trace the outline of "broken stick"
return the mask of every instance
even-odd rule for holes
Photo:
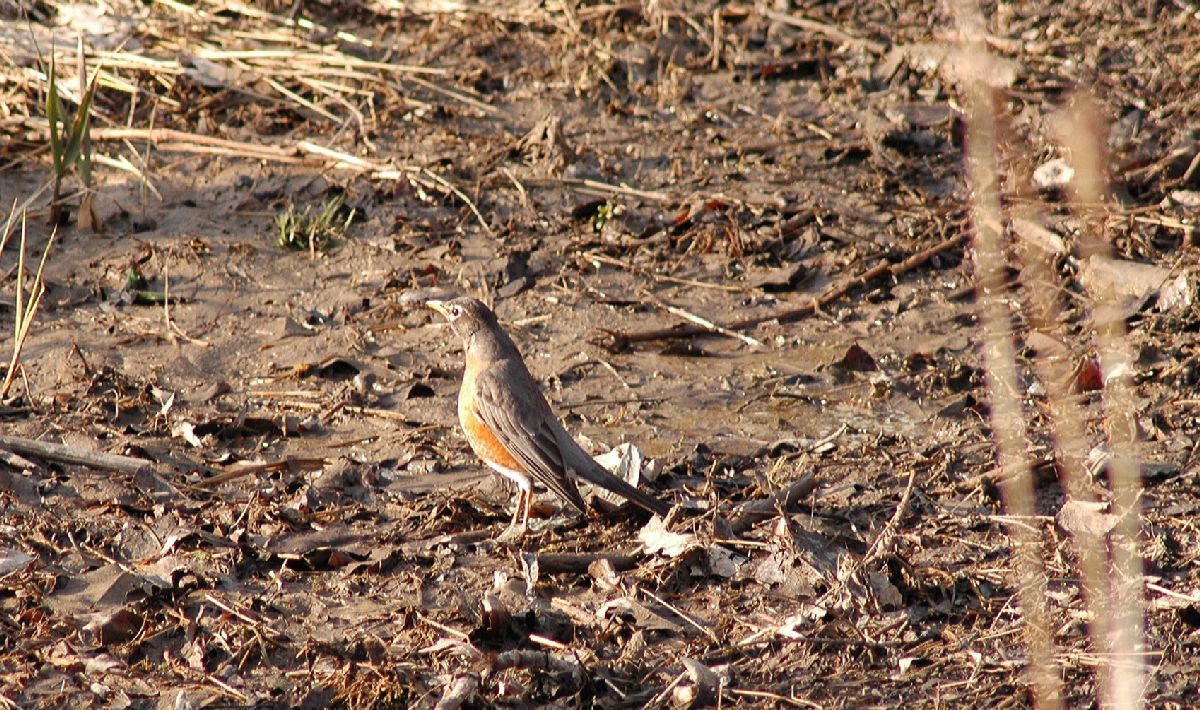
[[[798,502],[812,493],[816,489],[817,481],[813,475],[806,474],[798,480],[768,498],[746,502],[734,509],[734,515],[730,521],[730,528],[734,534],[740,534],[748,530],[756,523],[777,515],[781,512],[791,512]]]
[[[17,437],[0,435],[0,447],[17,454],[27,455],[51,461],[81,465],[94,469],[117,472],[134,475],[152,470],[152,464],[149,460],[79,448],[61,444]]]
[[[712,324],[719,332],[748,330],[766,322],[775,321],[782,323],[792,322],[810,316],[844,296],[852,290],[883,276],[897,277],[920,266],[939,254],[964,243],[968,235],[964,233],[949,238],[894,264],[885,260],[861,273],[841,281],[803,305],[775,313],[750,317],[726,324]],[[601,329],[606,337],[605,346],[612,351],[619,351],[634,343],[692,337],[712,333],[714,329],[697,325],[679,325],[669,328],[630,332]]]

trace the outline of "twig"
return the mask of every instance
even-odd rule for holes
[[[836,284],[805,305],[770,314],[750,317],[719,326],[727,330],[734,331],[750,329],[764,323],[777,320],[781,323],[793,322],[814,314],[853,290],[883,276],[895,278],[922,265],[934,257],[965,242],[966,234],[959,234],[912,255],[900,263],[893,264],[885,260],[861,273]],[[616,350],[633,343],[690,337],[711,333],[710,329],[694,325],[690,326],[681,325],[670,328],[630,332],[601,329],[608,339],[608,348]]]
[[[167,128],[147,128],[100,127],[91,129],[92,140],[145,140],[156,145],[159,150],[175,150],[183,152],[210,152],[229,156],[297,163],[304,162],[297,147],[283,147],[229,140]]]
[[[768,700],[776,702],[804,708],[820,708],[825,707],[820,704],[808,701],[759,690],[731,688],[725,688],[724,691],[734,695]]]
[[[669,194],[663,192],[642,190],[624,184],[616,185],[590,179],[568,178],[560,178],[552,180],[546,179],[525,180],[527,184],[546,186],[555,186],[564,185],[580,187],[587,191],[591,191],[604,195],[620,194],[656,202],[668,202],[671,198]]]
[[[716,284],[697,280],[654,273],[650,270],[610,256],[593,251],[582,255],[583,259],[624,269],[631,272],[647,276],[657,281],[673,283],[695,287],[738,293],[748,290],[746,286],[736,286],[721,284]]]
[[[496,657],[491,670],[495,672],[512,669],[545,670],[560,673],[570,673],[578,683],[584,679],[584,670],[581,666],[557,657],[545,651],[517,649],[503,652]]]
[[[665,704],[674,689],[680,685],[687,677],[687,672],[685,671],[680,673],[661,691],[654,696],[646,703],[645,707],[650,708],[658,707]]]
[[[501,167],[500,171],[517,189],[520,199],[521,205],[526,208],[531,207],[526,189],[518,179],[514,175],[508,167]]]
[[[417,618],[421,621],[445,633],[455,637],[464,642],[470,643],[470,638],[468,634],[433,620],[424,614],[418,613]]]
[[[627,398],[616,398],[576,401],[556,404],[556,409],[567,410],[571,410],[595,406],[601,406],[633,404],[658,403],[668,398],[664,397],[629,397]]]
[[[128,474],[136,474],[152,470],[152,462],[144,459],[82,449],[65,445],[12,436],[0,435],[0,447],[15,453],[33,456],[47,460],[80,465],[99,470],[113,471]]]
[[[786,513],[792,511],[800,499],[807,497],[817,488],[817,478],[811,474],[806,474],[801,478],[768,498],[746,502],[734,509],[734,515],[730,522],[730,528],[736,535],[748,530],[756,523],[779,514],[780,510]]]
[[[252,627],[256,633],[272,645],[278,648],[286,648],[286,636],[272,628],[268,623],[261,619],[253,617],[233,606],[223,601],[211,593],[205,593],[204,597],[206,601]]]
[[[0,386],[0,400],[7,397],[20,362],[20,357],[31,326],[45,292],[45,287],[43,275],[46,261],[57,234],[57,225],[52,231],[42,254],[32,286],[30,298],[28,304],[23,304],[24,291],[26,244],[26,224],[25,211],[21,212],[21,234],[18,257],[18,266],[15,287],[14,336],[10,361],[3,382]],[[7,241],[7,225],[3,242]]]
[[[204,675],[205,679],[230,696],[235,698],[242,703],[246,703],[250,701],[250,697],[234,688],[224,681],[212,674],[206,673]]]
[[[636,568],[639,559],[637,555],[625,552],[601,552],[597,553],[538,553],[537,558],[539,571],[543,574],[576,574],[586,572],[592,563],[602,560],[608,561],[616,571],[626,571]]]
[[[1028,420],[1022,400],[1021,376],[1014,344],[1011,306],[1006,294],[1006,268],[1001,165],[998,160],[999,146],[1013,146],[1018,141],[1006,139],[996,116],[999,93],[984,80],[994,67],[979,32],[986,24],[976,3],[962,0],[954,5],[958,29],[964,38],[964,56],[971,79],[962,87],[967,134],[965,155],[970,196],[976,278],[980,293],[978,314],[981,324],[981,349],[986,375],[995,457],[1004,479],[1000,489],[1008,513],[1024,518],[1033,515],[1038,507],[1032,465],[1026,442]],[[1041,534],[1011,523],[1006,529],[1013,545],[1013,562],[1018,584],[1016,596],[1024,620],[1023,639],[1030,657],[1025,672],[1034,705],[1045,710],[1062,708],[1063,681],[1054,667],[1055,649],[1046,597],[1047,573],[1041,559]],[[1091,632],[1104,623],[1103,612],[1092,617]],[[1052,292],[1036,280],[1028,284],[1034,292]],[[1034,257],[1028,267],[1036,274],[1043,259]],[[1036,322],[1040,313],[1036,308],[1029,321]],[[1084,580],[1082,588],[1096,588]],[[1044,283],[1055,283],[1053,275]]]
[[[404,422],[409,421],[408,417],[402,412],[378,408],[349,405],[341,406],[339,411],[351,414],[356,414]],[[322,411],[326,409],[326,405],[315,402],[293,401],[278,402],[278,406],[287,407],[309,411]],[[271,396],[251,393],[255,396]]]
[[[266,463],[245,465],[201,481],[195,485],[200,488],[213,488],[224,483],[249,475],[261,472],[298,469],[319,470],[325,463],[324,459],[311,458],[287,457],[283,459]]]
[[[721,35],[722,31],[722,21],[721,8],[718,7],[713,10],[713,17],[712,21],[713,31],[713,36],[711,50],[710,70],[716,72],[720,67],[722,39]]]
[[[1135,581],[1144,575],[1144,564],[1138,545],[1142,532],[1142,482],[1134,453],[1138,436],[1135,413],[1140,411],[1133,377],[1104,377],[1103,418],[1112,457],[1108,470],[1113,510],[1117,522],[1108,544],[1100,535],[1084,535],[1081,543],[1095,548],[1080,554],[1093,556],[1100,561],[1099,587],[1088,591],[1098,597],[1102,616],[1108,612],[1111,618],[1093,620],[1089,633],[1099,649],[1112,656],[1101,674],[1099,703],[1106,707],[1135,707],[1142,703],[1150,668],[1138,653],[1146,644],[1143,589]],[[1068,191],[1071,210],[1081,224],[1079,247],[1083,255],[1111,255],[1114,251],[1099,215],[1111,201],[1103,152],[1105,129],[1100,123],[1101,111],[1093,99],[1082,92],[1073,99],[1056,126],[1059,139],[1067,148],[1077,171]],[[1103,372],[1114,372],[1116,366],[1136,361],[1124,319],[1101,319],[1095,314],[1114,307],[1117,299],[1113,288],[1092,288],[1093,307],[1088,322],[1094,334]],[[1112,547],[1112,566],[1105,565],[1107,545]]]
[[[651,297],[656,303],[669,312],[691,322],[704,329],[728,337],[737,339],[754,349],[760,349],[764,347],[762,342],[750,336],[733,331],[720,326],[704,318],[679,307],[668,304],[656,298]]]
[[[643,587],[641,591],[648,596],[669,609],[693,627],[701,632],[706,636],[715,644],[719,644],[720,641],[713,631],[707,627],[701,624],[676,606],[671,604]]]
[[[471,106],[489,115],[507,117],[507,113],[503,110],[458,91],[439,86],[433,83],[415,76],[407,76],[404,80],[414,83],[434,92],[456,100]]]
[[[422,172],[437,183],[455,195],[466,204],[487,233],[494,236],[494,231],[484,218],[473,202],[458,188],[444,178],[423,167]]]
[[[415,166],[398,166],[385,162],[363,158],[307,141],[300,141],[292,146],[276,146],[229,140],[165,128],[95,128],[90,130],[92,140],[147,140],[160,151],[174,151],[220,155],[289,164],[310,164],[333,170],[347,170],[365,172],[380,180],[395,180],[407,178],[442,193],[453,195],[464,203],[489,235],[495,232],[471,199],[450,181],[427,168]]]
[[[765,9],[759,10],[763,16],[773,21],[793,27],[824,35],[869,51],[875,54],[880,54],[887,48],[884,44],[861,38],[851,33],[834,26],[803,17],[789,15]]]
[[[890,544],[899,525],[901,519],[907,511],[909,502],[914,488],[918,469],[913,468],[896,509],[886,525],[875,538],[866,552],[856,565],[856,569],[860,569],[874,562]]]
[[[480,680],[476,674],[468,673],[455,678],[453,682],[446,686],[442,696],[433,708],[436,710],[458,710],[474,695],[478,688]]]

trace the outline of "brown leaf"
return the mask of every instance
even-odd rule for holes
[[[746,285],[753,288],[758,288],[768,292],[779,292],[792,290],[803,278],[806,274],[805,268],[800,264],[788,264],[777,268],[757,269],[747,274]]]
[[[1137,312],[1166,281],[1170,271],[1159,266],[1120,259],[1115,259],[1100,255],[1092,255],[1082,262],[1079,279],[1098,304],[1108,306],[1096,314],[1097,321],[1102,324],[1117,319],[1125,319]]]
[[[878,370],[878,365],[874,357],[857,343],[855,343],[848,348],[843,357],[837,364],[846,371],[866,372]]]
[[[143,615],[126,607],[115,610],[107,610],[93,615],[92,620],[84,627],[85,631],[91,633],[97,644],[104,646],[125,643],[135,638],[141,631],[144,624],[144,619]]]

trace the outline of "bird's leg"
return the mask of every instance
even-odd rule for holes
[[[513,512],[513,516],[509,526],[502,532],[498,538],[500,540],[507,540],[516,539],[524,536],[528,529],[528,500],[532,495],[523,488],[518,485],[518,500]],[[522,520],[522,510],[523,506],[526,510],[523,522],[518,522]]]
[[[518,488],[518,499],[514,508],[513,515],[508,528],[516,528],[520,519],[521,511],[525,496],[524,489]]]
[[[519,528],[521,537],[527,533],[529,529],[528,525],[529,511],[533,495],[532,489],[528,490],[522,489],[522,499],[518,502],[524,505],[517,508],[519,512],[523,506],[523,511]]]

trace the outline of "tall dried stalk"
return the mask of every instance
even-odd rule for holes
[[[973,241],[981,305],[980,314],[984,332],[983,354],[991,412],[991,421],[1001,476],[1001,491],[1007,510],[1018,521],[1008,526],[1008,534],[1013,543],[1018,585],[1018,597],[1025,624],[1024,637],[1030,658],[1026,670],[1036,707],[1061,708],[1062,682],[1054,664],[1054,644],[1049,625],[1046,600],[1046,577],[1039,552],[1039,538],[1033,528],[1020,523],[1035,515],[1035,496],[1031,464],[1025,449],[1026,416],[1021,403],[1012,328],[1012,317],[1006,296],[1005,263],[1001,237],[1003,232],[996,153],[995,92],[986,82],[988,64],[986,50],[981,42],[967,47],[965,65],[976,67],[966,79],[967,141],[967,165],[972,195]]]
[[[1105,378],[1103,407],[1110,457],[1108,468],[1116,525],[1111,539],[1112,559],[1111,573],[1105,579],[1111,610],[1111,623],[1105,631],[1111,636],[1100,640],[1109,653],[1109,670],[1103,688],[1105,705],[1114,708],[1141,707],[1145,682],[1142,560],[1139,553],[1141,480],[1132,450],[1136,437],[1136,398],[1132,388],[1133,355],[1129,347],[1124,321],[1117,317],[1095,318],[1095,313],[1115,313],[1116,295],[1111,289],[1097,288],[1091,295],[1093,303],[1091,325]],[[1109,199],[1098,110],[1089,96],[1077,93],[1069,108],[1056,120],[1058,139],[1067,149],[1075,174],[1069,189],[1071,208],[1081,224],[1079,251],[1083,257],[1111,257],[1112,248],[1104,233],[1104,215]]]
[[[27,303],[25,299],[26,247],[26,213],[23,207],[20,211],[20,223],[21,231],[18,255],[17,271],[15,284],[14,339],[5,376],[0,388],[0,401],[7,397],[19,366],[21,353],[31,325],[38,309],[45,291],[43,275],[47,257],[57,233],[57,228],[52,232],[41,257]],[[0,237],[0,254],[9,242],[16,219],[17,206],[15,205],[6,222],[3,233]]]
[[[1016,146],[1018,139],[996,126],[996,93],[985,86],[990,64],[982,42],[984,23],[973,3],[961,2],[956,7],[963,35],[971,41],[965,73],[969,169],[973,191],[973,214],[986,346],[985,355],[998,457],[1008,483],[1004,490],[1006,507],[1016,516],[1031,510],[1033,491],[1027,481],[1028,463],[1022,460],[1024,420],[1018,400],[1010,314],[1002,302],[1004,256],[1001,238],[1006,220],[998,199],[1001,188],[995,153],[1000,146]],[[1105,383],[1104,411],[1112,457],[1110,476],[1117,525],[1113,540],[1085,525],[1071,533],[1078,559],[1091,640],[1104,661],[1099,670],[1100,703],[1109,708],[1140,708],[1146,670],[1139,652],[1144,641],[1141,588],[1141,561],[1138,553],[1140,480],[1129,450],[1135,435],[1132,391],[1128,377],[1116,377]],[[1084,257],[1109,252],[1098,216],[1106,201],[1100,132],[1095,125],[1095,111],[1089,100],[1079,99],[1073,112],[1059,122],[1059,140],[1069,148],[1076,177],[1071,187],[1072,207],[1082,225],[1079,254]],[[1033,363],[1038,376],[1046,385],[1049,417],[1068,500],[1095,503],[1085,459],[1088,446],[1085,406],[1063,388],[1071,376],[1070,361],[1056,353],[1040,353]],[[1029,327],[1057,339],[1060,289],[1044,287],[1059,282],[1052,253],[1030,249],[1026,260]],[[1028,628],[1026,638],[1031,658],[1030,679],[1038,705],[1057,705],[1061,680],[1049,677],[1049,660],[1037,660],[1055,651],[1050,635]],[[1127,371],[1133,360],[1125,345],[1123,322],[1112,320],[1102,323],[1090,322],[1105,373]],[[1035,624],[1026,605],[1033,602],[1040,582],[1031,583],[1030,560],[1018,558],[1018,573],[1022,580],[1022,604],[1028,626]],[[1017,200],[1012,217],[1037,224],[1040,215],[1032,200]],[[1095,311],[1107,310],[1112,293],[1092,293]],[[1009,530],[1019,551],[1028,544],[1027,532],[1015,526]],[[1009,188],[1018,195],[1026,175],[1009,176]],[[1043,606],[1034,612],[1045,619]]]

